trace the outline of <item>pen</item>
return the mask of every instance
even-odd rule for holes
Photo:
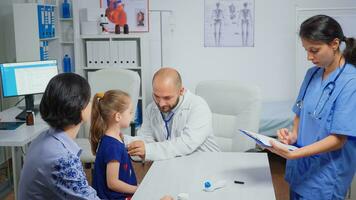
[[[239,181],[235,180],[234,183],[237,184],[244,184],[244,182],[243,181]]]

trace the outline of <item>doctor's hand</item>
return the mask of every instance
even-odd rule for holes
[[[134,141],[128,144],[128,152],[130,156],[137,156],[142,157],[140,158],[144,160],[145,156],[145,145],[143,141],[141,140],[138,140]]]
[[[297,139],[293,134],[292,132],[288,132],[290,131],[286,128],[282,128],[277,131],[278,140],[285,144],[293,144],[295,143]]]
[[[271,139],[270,144],[273,146],[271,147],[266,148],[273,153],[274,153],[286,159],[294,159],[298,158],[297,156],[298,150],[291,151],[284,147],[272,140]]]

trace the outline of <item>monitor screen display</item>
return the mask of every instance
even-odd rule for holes
[[[47,85],[51,78],[58,74],[57,61],[55,60],[49,60],[45,61],[25,62],[0,64],[1,75],[3,96],[6,97],[19,96],[35,94],[43,93]]]

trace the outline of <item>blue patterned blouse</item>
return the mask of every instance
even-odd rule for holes
[[[82,165],[79,158],[81,150],[77,144],[66,134],[62,131],[57,131],[53,129],[49,129],[40,134],[31,144],[27,154],[26,155],[24,165],[21,174],[19,186],[19,199],[69,199],[99,199],[96,194],[96,191],[88,185]]]

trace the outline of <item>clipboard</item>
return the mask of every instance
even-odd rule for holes
[[[263,147],[272,147],[270,143],[271,140],[273,140],[276,144],[288,149],[288,150],[293,151],[297,149],[298,149],[298,147],[291,145],[289,145],[282,143],[276,139],[260,134],[245,130],[239,129],[239,131],[252,139],[259,145]]]

